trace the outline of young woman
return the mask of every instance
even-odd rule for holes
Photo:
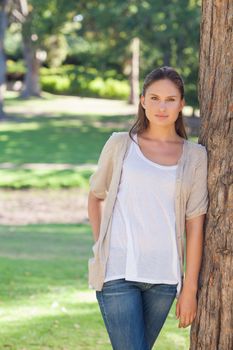
[[[95,242],[93,249],[94,257],[89,260],[89,286],[96,290],[96,295],[102,315],[113,349],[118,350],[148,350],[152,348],[164,323],[175,298],[177,298],[176,309],[176,316],[179,320],[179,327],[188,327],[196,316],[198,279],[201,262],[203,239],[203,226],[208,204],[207,177],[207,153],[205,147],[188,140],[186,134],[182,118],[182,109],[185,103],[183,81],[179,74],[171,67],[163,67],[154,70],[146,77],[140,99],[137,119],[129,132],[114,132],[105,144],[100,156],[97,170],[90,179],[90,190],[88,200],[88,212]],[[186,238],[186,270],[184,278],[184,234]]]

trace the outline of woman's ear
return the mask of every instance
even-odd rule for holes
[[[143,108],[145,108],[145,98],[142,94],[140,97],[140,101]]]

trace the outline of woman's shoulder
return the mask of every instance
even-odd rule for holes
[[[129,135],[127,131],[125,132],[113,132],[109,137],[105,143],[103,148],[103,152],[106,153],[111,153],[115,151],[115,150],[119,148],[118,146],[121,146],[124,141],[128,140]]]
[[[199,153],[207,153],[206,147],[203,145],[190,140],[186,140],[186,142],[190,151],[192,152]]]
[[[116,140],[124,139],[128,137],[129,135],[128,131],[119,131],[121,132],[117,131],[119,132],[113,132],[111,136]]]
[[[206,147],[203,145],[190,140],[186,140],[186,141],[188,148],[188,159],[191,160],[191,163],[196,166],[201,163],[206,163],[208,156]]]
[[[113,132],[107,141],[109,143],[111,143],[111,145],[116,145],[122,142],[123,141],[128,139],[129,135],[130,134],[126,131],[122,131],[120,132]]]

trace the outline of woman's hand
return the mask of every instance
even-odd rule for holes
[[[176,307],[176,316],[178,320],[179,318],[179,328],[184,328],[188,326],[192,323],[196,316],[197,304],[196,292],[183,288],[177,302]]]
[[[194,218],[186,220],[186,267],[185,276],[182,289],[176,305],[176,317],[179,318],[179,328],[183,327],[184,328],[190,325],[193,321],[196,316],[197,308],[197,301],[198,279],[201,263],[202,258],[203,242],[203,226],[205,214],[196,216]]]

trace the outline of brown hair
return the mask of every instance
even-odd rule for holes
[[[175,84],[179,91],[182,99],[184,98],[184,83],[180,75],[171,67],[166,66],[159,68],[155,69],[148,74],[145,78],[141,95],[145,96],[146,91],[149,86],[156,81],[164,79],[168,79]],[[136,121],[131,128],[129,132],[129,137],[133,140],[132,134],[141,133],[148,128],[149,122],[146,116],[145,111],[140,101],[139,102],[137,117]],[[185,139],[188,139],[185,129],[183,118],[182,111],[180,111],[177,119],[175,122],[175,129],[178,135]]]

